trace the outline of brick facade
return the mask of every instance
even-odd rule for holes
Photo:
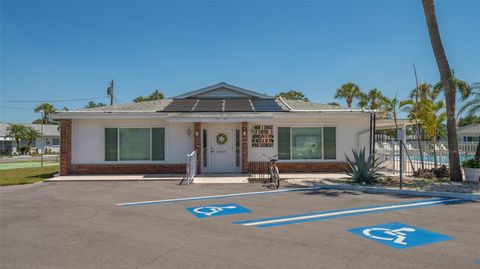
[[[248,171],[248,123],[246,122],[242,122],[241,126],[241,157],[242,173],[247,175]]]
[[[69,175],[69,168],[71,164],[72,144],[72,120],[68,119],[60,120],[60,176]]]
[[[194,149],[196,152],[197,157],[196,162],[197,170],[197,174],[200,174],[201,172],[201,165],[202,161],[201,160],[202,156],[201,149],[201,141],[202,131],[201,122],[195,122],[194,125]]]
[[[73,164],[69,166],[68,174],[185,174],[186,170],[185,164],[181,163],[182,164],[97,164],[87,165]]]
[[[298,172],[302,173],[319,172],[344,172],[347,167],[347,162],[301,162],[297,163],[293,162],[288,163],[282,162],[278,162],[277,164],[280,173],[294,173]]]

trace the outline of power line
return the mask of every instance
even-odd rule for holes
[[[35,109],[33,108],[26,108],[16,107],[4,106],[0,106],[1,109],[7,109],[22,110],[27,110],[32,111]]]
[[[94,100],[106,98],[109,96],[103,96],[101,97],[83,98],[76,99],[72,99],[54,100],[34,100],[36,101],[30,100],[4,100],[1,102],[18,103],[47,103],[66,102],[83,101],[90,100]]]

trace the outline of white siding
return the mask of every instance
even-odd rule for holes
[[[277,142],[278,136],[277,131],[277,127],[300,127],[305,126],[332,127],[336,127],[336,144],[337,148],[336,153],[336,160],[325,160],[325,162],[338,161],[345,161],[345,153],[350,156],[353,148],[358,149],[362,147],[368,148],[369,114],[357,115],[351,116],[328,116],[324,115],[316,117],[297,119],[287,118],[274,120],[273,122],[255,123],[249,123],[249,143],[248,147],[249,153],[249,161],[264,161],[268,160],[263,154],[271,156],[277,153]],[[261,124],[269,125],[274,124],[274,148],[251,148],[251,129],[253,125],[263,125]],[[300,162],[318,162],[318,160],[303,160]],[[290,160],[287,162],[295,162],[295,160]],[[361,135],[361,133],[366,133],[367,135]]]
[[[114,119],[106,120],[72,120],[72,164],[98,164],[105,163],[104,158],[104,128],[109,127],[165,127],[165,138],[166,142],[165,149],[165,161],[146,161],[141,163],[185,163],[185,154],[189,153],[193,151],[193,124],[189,123],[167,123],[162,119],[128,120]],[[191,131],[190,136],[186,135],[189,127]],[[124,164],[129,162],[120,162]]]

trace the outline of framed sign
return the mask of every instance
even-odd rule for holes
[[[252,147],[273,147],[274,143],[274,140],[273,125],[254,125],[252,128]]]

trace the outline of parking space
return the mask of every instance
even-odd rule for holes
[[[480,257],[480,210],[479,203],[445,199],[366,194],[348,191],[325,191],[292,186],[285,187],[282,192],[264,193],[265,189],[256,184],[200,185],[178,186],[173,182],[64,182],[0,188],[0,215],[1,247],[0,256],[1,268],[266,268],[477,268]]]

